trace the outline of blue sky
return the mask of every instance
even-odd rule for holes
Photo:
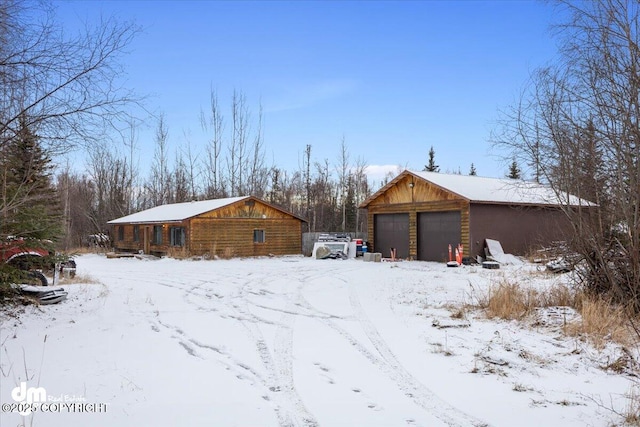
[[[429,148],[433,145],[441,171],[468,171],[472,161],[481,176],[504,177],[507,167],[490,147],[489,136],[500,110],[514,101],[533,70],[551,61],[557,51],[549,29],[554,13],[552,6],[541,2],[513,1],[471,1],[343,2],[339,1],[249,2],[200,1],[196,2],[146,1],[108,2],[56,1],[59,19],[70,29],[84,21],[94,22],[102,15],[133,21],[142,28],[125,58],[127,85],[139,93],[148,95],[147,105],[150,110],[164,113],[169,129],[169,143],[174,151],[188,134],[195,150],[204,146],[206,139],[200,128],[199,113],[208,106],[211,86],[217,91],[229,129],[231,96],[235,88],[244,93],[255,120],[261,102],[264,112],[264,139],[267,161],[291,172],[299,167],[305,145],[312,144],[312,160],[337,163],[343,136],[352,160],[360,157],[375,170],[395,165],[421,170],[427,162]],[[138,141],[142,167],[153,154],[153,119],[147,128],[141,128]]]

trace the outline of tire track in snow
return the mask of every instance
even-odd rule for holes
[[[337,332],[355,349],[393,381],[402,392],[415,403],[446,424],[453,427],[474,426],[487,426],[488,424],[450,405],[425,386],[409,372],[401,364],[365,314],[354,288],[347,279],[336,277],[335,280],[343,283],[348,289],[350,302],[355,318],[360,324],[367,337],[378,354],[375,354],[367,347],[350,333],[339,325],[325,313],[321,316],[310,316]],[[322,274],[304,276],[298,289],[299,304],[312,312],[320,313],[302,294],[303,283],[320,278]],[[348,269],[341,273],[349,273]]]
[[[295,425],[313,427],[318,425],[318,423],[306,407],[296,389],[293,374],[293,333],[296,316],[284,312],[280,320],[280,326],[277,327],[274,342],[274,358],[280,382],[282,385],[282,390],[286,395],[287,399],[292,405],[294,409],[293,414],[295,418]]]
[[[176,326],[165,323],[157,319],[156,323],[162,327],[173,332],[171,337],[178,340],[178,344],[184,348],[190,356],[202,358],[194,346],[202,350],[206,350],[215,354],[217,362],[221,364],[228,371],[233,372],[237,379],[248,380],[251,384],[258,383],[264,384],[264,380],[260,374],[250,367],[235,358],[223,349],[219,347],[203,343],[187,335],[183,330]],[[161,330],[155,325],[156,332]]]
[[[262,363],[267,372],[266,383],[276,405],[276,413],[281,427],[314,427],[318,425],[314,417],[307,409],[297,391],[293,379],[292,355],[293,337],[293,323],[294,317],[289,298],[287,298],[287,307],[281,314],[280,319],[276,322],[268,321],[260,318],[250,311],[249,305],[256,305],[249,301],[250,296],[263,296],[260,292],[256,292],[249,288],[249,284],[255,279],[247,279],[241,288],[239,298],[241,305],[236,306],[244,316],[254,320],[250,322],[241,321],[253,340]],[[276,331],[273,348],[273,354],[269,351],[269,347],[260,328],[260,322],[276,327]],[[257,282],[262,286],[275,279],[265,276]]]
[[[351,285],[349,289],[349,295],[350,303],[354,313],[368,338],[383,359],[376,358],[380,364],[403,393],[417,404],[442,421],[451,426],[487,426],[488,424],[454,407],[442,399],[418,380],[402,365],[363,310],[355,286]]]
[[[251,385],[259,384],[263,389],[263,398],[273,404],[278,424],[282,427],[309,426],[316,425],[312,423],[301,424],[294,421],[288,408],[295,405],[289,405],[290,395],[285,397],[279,392],[284,388],[278,376],[276,366],[263,335],[259,328],[259,323],[277,324],[254,315],[248,308],[248,295],[260,294],[249,288],[250,279],[244,277],[242,281],[237,281],[237,277],[228,276],[223,279],[239,287],[237,291],[224,301],[217,302],[225,308],[220,311],[199,303],[198,298],[207,298],[205,293],[196,292],[204,284],[212,282],[207,282],[192,286],[180,286],[180,282],[172,282],[178,284],[171,284],[164,281],[157,284],[182,291],[185,302],[201,311],[217,311],[216,315],[222,318],[231,318],[243,327],[254,344],[260,360],[266,372],[266,377],[220,348],[216,346],[203,343],[194,339],[178,327],[163,323],[159,318],[155,323],[174,332],[172,338],[177,339],[179,345],[185,349],[190,356],[202,358],[193,346],[208,350],[214,353],[218,362],[226,369],[232,372],[240,380],[249,380]],[[314,419],[309,416],[303,419]]]

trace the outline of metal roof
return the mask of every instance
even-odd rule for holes
[[[222,207],[227,206],[242,200],[251,198],[248,196],[188,202],[162,205],[116,219],[109,221],[108,224],[135,223],[149,223],[178,222]]]
[[[366,207],[375,199],[403,178],[409,174],[426,181],[444,190],[455,194],[471,202],[482,203],[516,204],[529,205],[555,205],[568,204],[572,206],[598,206],[593,203],[570,194],[558,194],[549,186],[522,180],[492,178],[464,175],[429,172],[420,172],[406,170],[399,175],[364,202],[360,207]]]

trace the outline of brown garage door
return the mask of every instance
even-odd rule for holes
[[[391,248],[395,248],[397,258],[408,258],[409,254],[409,214],[376,214],[374,217],[374,251],[382,253],[382,257],[390,257],[390,252]]]
[[[428,212],[418,213],[417,217],[418,221],[418,259],[428,261],[448,261],[448,245],[451,244],[454,249],[461,241],[461,216],[460,211],[448,211],[444,212]]]

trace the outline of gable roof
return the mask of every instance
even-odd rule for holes
[[[494,204],[550,205],[568,204],[574,206],[596,206],[596,204],[569,194],[558,195],[551,187],[537,183],[519,180],[492,178],[464,175],[409,171],[405,170],[390,182],[379,190],[363,203],[360,207],[364,208],[399,181],[408,175],[424,180],[446,191],[453,193],[470,202]]]
[[[109,221],[108,224],[133,223],[149,223],[178,222],[234,203],[250,197],[248,196],[188,202],[162,205],[116,219]]]
[[[251,196],[243,196],[241,197],[236,197],[198,201],[187,202],[162,205],[116,219],[107,222],[108,224],[155,223],[178,222],[230,205],[243,200],[252,199],[292,216],[302,221],[306,221],[302,218],[285,210]]]

